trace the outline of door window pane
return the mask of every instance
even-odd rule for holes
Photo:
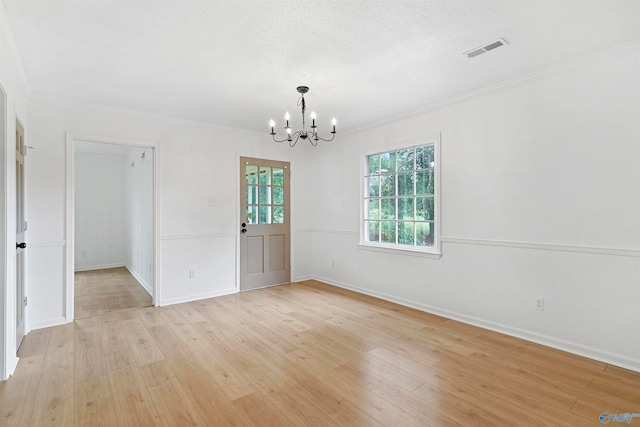
[[[264,185],[268,185],[271,184],[271,168],[269,167],[260,167],[260,184]]]
[[[258,207],[254,205],[249,205],[251,206],[247,206],[246,218],[246,222],[249,224],[257,224],[258,214],[257,216],[258,211]]]
[[[260,198],[259,202],[261,206],[262,205],[270,204],[271,202],[271,187],[265,186],[260,186],[259,188]]]
[[[271,206],[260,206],[259,209],[260,218],[259,221],[260,224],[270,224],[272,223],[271,218]]]
[[[272,184],[276,186],[283,186],[284,184],[284,169],[280,168],[273,168],[273,182]]]
[[[258,201],[258,186],[248,185],[246,189],[247,189],[246,194],[246,201],[247,205],[252,204],[256,204]]]
[[[283,224],[284,222],[284,207],[282,206],[273,206],[273,223],[276,224]]]
[[[272,192],[273,190],[273,204],[280,205],[282,205],[284,202],[283,188],[279,187],[273,187]]]
[[[258,184],[258,167],[253,165],[246,165],[246,183],[249,184]]]

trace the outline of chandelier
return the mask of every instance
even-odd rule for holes
[[[327,139],[320,137],[317,132],[316,119],[316,114],[312,111],[310,115],[312,122],[310,127],[310,131],[306,131],[305,116],[306,106],[304,96],[310,89],[306,86],[300,86],[296,90],[301,94],[297,104],[296,105],[301,106],[302,116],[302,130],[295,131],[294,133],[289,125],[290,116],[288,111],[285,115],[285,126],[284,126],[287,136],[281,140],[276,139],[275,124],[273,120],[270,121],[271,133],[272,137],[275,142],[280,143],[287,141],[291,148],[295,146],[299,139],[308,140],[313,146],[317,146],[319,140],[330,142],[335,138],[337,121],[334,117],[331,123],[332,125],[331,138]]]

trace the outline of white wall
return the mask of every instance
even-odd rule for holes
[[[127,260],[126,249],[125,217],[126,195],[125,178],[128,172],[125,167],[126,158],[122,155],[114,155],[82,152],[76,150],[75,157],[75,243],[74,248],[75,270],[79,271],[124,266]]]
[[[338,144],[324,146],[300,184],[314,194],[300,228],[314,245],[304,258],[312,262],[310,276],[436,313],[640,370],[640,145],[640,44],[635,43],[452,102],[342,136]],[[442,211],[443,255],[439,260],[367,250],[358,246],[361,158],[366,153],[398,144],[403,137],[414,138],[420,132],[441,132]],[[545,311],[534,311],[535,296],[545,298]]]
[[[3,104],[0,108],[0,163],[2,167],[0,175],[0,216],[4,228],[1,233],[4,246],[0,248],[0,281],[2,290],[0,294],[0,380],[5,379],[13,373],[18,360],[16,356],[16,320],[15,257],[15,197],[15,124],[18,117],[25,129],[25,140],[30,146],[29,125],[27,118],[27,101],[29,89],[19,53],[2,3],[0,1],[0,90],[3,94],[0,99]],[[29,317],[29,308],[25,314]],[[28,252],[26,262],[29,263]]]
[[[126,174],[126,265],[128,269],[132,274],[150,294],[153,294],[153,266],[154,262],[153,237],[154,214],[153,207],[153,160],[154,149],[136,147],[132,149],[124,161]]]
[[[30,325],[34,328],[61,323],[65,321],[65,193],[65,135],[68,130],[78,136],[91,136],[104,141],[124,141],[142,146],[155,146],[159,211],[159,264],[157,268],[159,285],[157,303],[161,305],[228,293],[236,291],[236,265],[238,230],[238,155],[290,161],[294,172],[309,150],[298,146],[295,151],[284,145],[278,145],[270,141],[268,133],[257,134],[196,122],[155,116],[120,110],[53,99],[35,97],[30,99],[29,114],[32,140],[37,141],[38,148],[30,158],[28,199],[31,215],[29,225],[32,238],[41,249],[30,258],[29,293],[34,315]],[[298,207],[295,171],[292,180],[293,217],[295,222]],[[196,270],[196,278],[189,279],[189,269]],[[214,207],[209,205],[209,198],[215,199]]]

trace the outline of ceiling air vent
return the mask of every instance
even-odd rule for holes
[[[501,38],[493,42],[481,47],[476,48],[464,53],[470,59],[487,52],[507,44],[505,40]]]

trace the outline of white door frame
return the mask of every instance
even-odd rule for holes
[[[153,255],[154,265],[153,291],[152,302],[154,306],[158,306],[159,301],[161,301],[160,295],[159,258],[159,190],[159,156],[158,143],[143,143],[132,141],[126,141],[77,133],[67,132],[66,137],[67,150],[66,155],[66,226],[65,237],[66,241],[65,262],[65,321],[68,323],[73,321],[74,311],[74,280],[75,262],[74,258],[75,250],[75,216],[75,141],[82,141],[120,145],[143,148],[149,148],[154,150],[153,161],[153,245],[154,251]]]

